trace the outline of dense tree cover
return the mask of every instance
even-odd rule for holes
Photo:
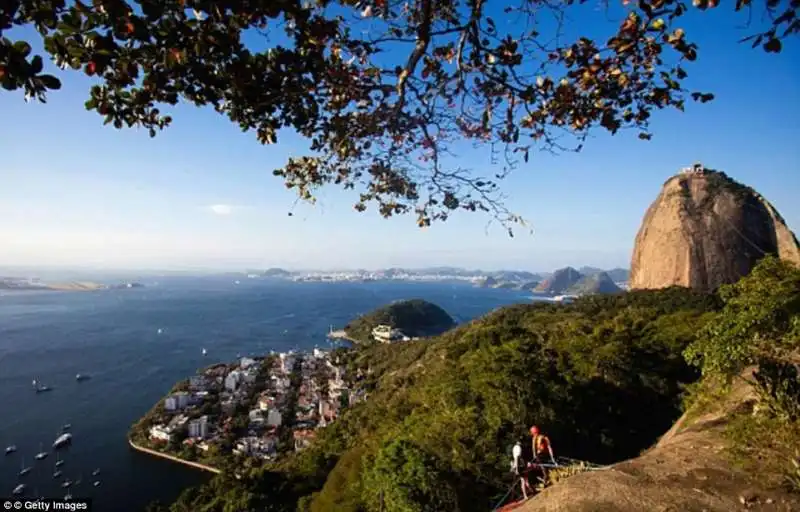
[[[505,222],[519,220],[503,207],[496,183],[533,149],[561,150],[579,149],[592,128],[601,127],[613,133],[631,127],[648,140],[651,113],[666,108],[684,109],[687,100],[710,101],[712,94],[687,90],[683,83],[699,50],[681,26],[684,16],[695,9],[679,0],[606,1],[604,15],[598,17],[594,3],[580,1],[508,0],[501,5],[483,0],[273,0],[264,2],[189,0],[6,0],[0,4],[0,85],[44,102],[46,92],[61,86],[29,41],[9,39],[13,27],[34,27],[46,51],[60,68],[78,71],[97,79],[86,105],[116,127],[141,126],[154,135],[172,121],[160,108],[180,102],[212,107],[246,131],[254,130],[260,143],[275,143],[279,129],[289,126],[311,141],[309,154],[291,157],[276,173],[303,198],[312,200],[314,187],[333,183],[359,192],[358,211],[373,201],[383,216],[412,212],[421,226],[446,218],[455,209],[489,211]],[[767,52],[781,52],[782,40],[800,32],[797,0],[736,1],[734,9],[750,12],[748,34]],[[461,138],[488,146],[503,168],[488,176],[476,175],[455,159],[450,145]],[[570,25],[571,14],[593,16],[592,38],[584,27]],[[693,0],[696,10],[715,9],[719,0]]]
[[[316,443],[260,474],[256,471],[228,491],[239,501],[246,489],[258,489],[265,499],[252,501],[246,509],[357,511],[386,510],[486,510],[509,485],[510,446],[517,439],[526,439],[527,427],[536,422],[551,436],[557,454],[602,463],[637,455],[667,429],[679,415],[681,387],[699,376],[684,360],[681,353],[721,305],[715,297],[677,288],[582,298],[571,305],[535,304],[507,307],[430,340],[356,348],[348,356],[348,364],[367,376],[368,399],[345,412],[336,422],[320,431]],[[185,499],[174,510],[191,510],[194,501]]]
[[[421,299],[410,299],[396,302],[377,309],[356,319],[348,324],[344,329],[351,338],[364,343],[369,343],[373,341],[371,330],[378,325],[388,325],[399,329],[409,336],[427,336],[439,334],[454,326],[455,322],[450,315],[440,307],[436,305]]]
[[[769,256],[762,259],[749,275],[732,285],[723,286],[719,293],[725,305],[715,322],[708,325],[700,338],[687,349],[687,358],[702,367],[703,374],[720,374],[727,377],[738,375],[747,366],[766,360],[793,362],[800,347],[800,269],[773,256]]]
[[[779,474],[795,491],[800,492],[800,473],[795,451],[800,444],[800,268],[771,256],[762,259],[749,275],[734,284],[722,287],[720,291],[724,306],[705,327],[698,338],[686,350],[686,358],[702,369],[706,379],[706,391],[719,391],[720,383],[742,376],[746,368],[754,368],[752,384],[760,400],[754,412],[746,411],[735,417],[727,432],[732,440],[730,447],[736,460],[764,477]]]

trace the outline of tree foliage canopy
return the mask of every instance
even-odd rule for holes
[[[707,325],[696,342],[687,348],[686,354],[688,359],[701,367],[704,374],[714,374],[729,377],[737,375],[747,366],[767,360],[773,361],[794,362],[800,349],[800,269],[773,256],[767,256],[760,261],[750,274],[734,284],[722,287],[720,294],[726,305],[715,319]]]
[[[379,308],[355,319],[346,326],[345,330],[351,338],[366,343],[373,342],[372,329],[379,325],[387,325],[402,330],[407,336],[430,336],[440,334],[455,325],[453,318],[445,311],[437,305],[421,299],[410,299],[396,302]]]
[[[60,88],[59,78],[45,72],[43,58],[33,53],[30,42],[3,37],[13,27],[34,27],[58,66],[80,71],[97,79],[86,105],[116,127],[141,126],[153,135],[172,121],[160,108],[183,101],[200,106],[211,106],[245,130],[254,130],[262,143],[275,143],[280,128],[291,127],[311,141],[309,154],[293,157],[275,172],[304,199],[312,200],[315,187],[332,183],[360,192],[355,208],[361,211],[373,201],[383,216],[414,212],[421,227],[446,218],[455,209],[488,211],[503,222],[520,220],[503,207],[497,182],[533,149],[579,149],[590,128],[600,126],[613,133],[625,128],[638,129],[642,138],[649,139],[648,121],[654,109],[683,108],[687,98],[707,102],[713,95],[684,89],[685,63],[697,59],[697,48],[678,23],[691,8],[679,0],[644,0],[605,4],[620,23],[608,22],[607,38],[568,37],[567,13],[585,7],[586,0],[508,0],[503,11],[487,0],[273,0],[258,1],[160,0],[74,0],[7,0],[0,4],[0,85],[7,90],[23,90],[27,97],[44,101],[46,91]],[[800,31],[797,0],[767,0],[756,9],[771,15],[762,26],[753,28],[752,41],[769,52],[781,51],[781,40]],[[493,159],[501,159],[502,171],[490,176],[477,176],[454,160],[450,147],[459,138],[491,146]],[[716,8],[719,0],[693,0],[697,9]],[[752,9],[751,0],[737,0],[735,10]],[[245,44],[255,36],[263,36],[262,45]]]

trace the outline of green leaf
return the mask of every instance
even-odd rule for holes
[[[782,43],[776,38],[771,38],[768,42],[764,44],[764,48],[767,52],[772,53],[780,53],[782,49]]]
[[[61,88],[61,84],[60,80],[56,77],[51,75],[41,75],[39,78],[40,82],[48,89],[54,90],[58,90]]]
[[[19,41],[13,44],[14,49],[18,52],[22,54],[22,56],[26,57],[30,54],[31,50],[31,46],[27,42],[23,41]]]
[[[40,55],[35,55],[31,61],[31,73],[34,75],[38,75],[42,71],[43,67],[43,61]]]

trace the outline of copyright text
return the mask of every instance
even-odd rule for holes
[[[91,500],[83,500],[79,499],[69,500],[57,500],[41,499],[37,500],[17,499],[7,499],[0,498],[3,505],[0,512],[11,511],[42,511],[47,512],[56,511],[83,512],[92,510],[91,505]]]

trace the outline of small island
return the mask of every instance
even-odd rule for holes
[[[346,338],[356,343],[369,344],[376,342],[387,343],[391,342],[438,335],[454,327],[456,323],[450,315],[439,306],[421,299],[398,301],[361,316],[347,325],[343,330]]]

